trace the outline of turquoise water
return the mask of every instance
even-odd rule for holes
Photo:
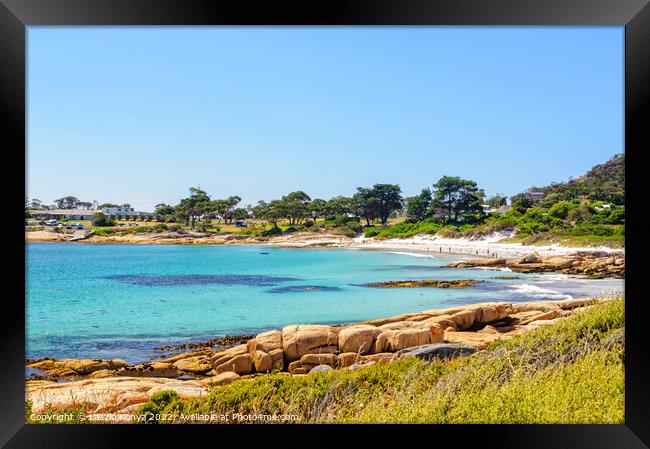
[[[623,291],[623,280],[588,280],[562,275],[517,275],[517,280],[500,280],[493,277],[514,274],[482,269],[449,269],[442,266],[467,257],[450,255],[436,257],[390,252],[344,249],[298,249],[255,246],[119,245],[27,243],[27,356],[123,358],[131,362],[141,361],[157,354],[152,348],[156,346],[206,340],[217,336],[252,333],[293,323],[344,323],[481,301],[519,301],[600,295],[605,291]],[[469,289],[437,289],[433,288],[385,289],[363,287],[362,283],[406,279],[482,279],[488,282]]]

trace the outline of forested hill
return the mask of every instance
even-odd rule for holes
[[[584,175],[566,182],[560,183],[556,183],[543,187],[535,187],[532,190],[545,192],[547,196],[551,194],[555,194],[559,196],[558,200],[580,200],[584,199],[609,202],[616,204],[623,205],[625,189],[624,180],[624,154],[617,154],[608,161],[592,168],[589,172]]]

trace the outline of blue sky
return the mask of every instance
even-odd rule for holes
[[[132,204],[137,210],[150,210],[159,202],[175,203],[198,184],[216,199],[238,194],[246,204],[270,199],[301,189],[314,198],[353,194],[356,187],[382,183],[399,183],[405,195],[413,195],[446,174],[475,180],[488,193],[515,194],[531,186],[566,180],[624,150],[624,28],[616,27],[28,27],[28,134],[27,165],[28,195],[49,203],[62,196],[74,195],[83,200]]]

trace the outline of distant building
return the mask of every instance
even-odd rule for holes
[[[539,201],[545,197],[545,193],[541,191],[529,191],[524,194],[526,198],[534,202]]]
[[[481,205],[484,213],[495,213],[501,215],[505,214],[507,212],[512,209],[512,207],[507,205],[502,206],[497,208],[490,207],[489,205]]]
[[[92,220],[96,212],[92,210],[78,209],[54,209],[52,210],[31,210],[30,214],[32,217],[44,220],[52,219],[85,220]]]
[[[118,207],[110,207],[102,208],[101,210],[104,214],[109,215],[129,215],[134,212],[134,209],[130,207],[122,207],[116,206]]]

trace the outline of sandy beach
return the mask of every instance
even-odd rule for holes
[[[83,240],[78,240],[77,243],[167,244],[196,244],[209,245],[232,244],[252,244],[288,247],[333,247],[367,249],[407,252],[421,254],[449,254],[496,258],[516,258],[535,253],[543,257],[560,256],[578,252],[617,254],[624,254],[624,249],[615,249],[607,247],[568,247],[557,245],[524,245],[513,243],[498,243],[511,235],[498,233],[478,239],[461,239],[441,238],[437,236],[421,235],[408,238],[380,240],[362,237],[351,238],[334,234],[299,232],[271,238],[247,237],[232,235],[175,234],[169,233],[105,236],[91,236]],[[26,232],[26,242],[68,242],[72,236],[44,231]]]

